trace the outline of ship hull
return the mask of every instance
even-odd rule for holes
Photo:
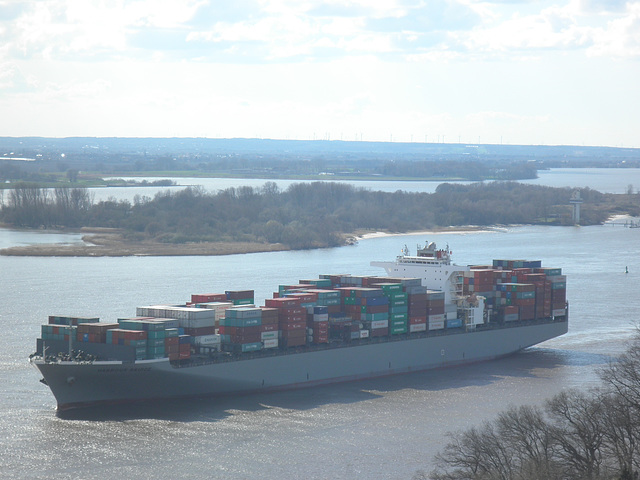
[[[461,333],[438,335],[334,348],[323,350],[179,367],[172,366],[168,359],[131,363],[111,362],[77,363],[71,362],[49,363],[34,361],[57,400],[59,410],[99,404],[185,397],[229,395],[299,388],[445,367],[493,359],[508,355],[566,333],[568,328],[567,321],[551,322]]]

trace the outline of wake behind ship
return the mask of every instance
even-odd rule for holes
[[[30,360],[41,372],[56,399],[59,410],[97,404],[180,397],[227,395],[295,388],[424,370],[485,360],[508,355],[568,332],[568,308],[566,298],[566,278],[559,268],[543,268],[540,261],[512,260],[493,260],[490,265],[460,266],[451,264],[451,252],[432,243],[410,256],[407,247],[395,261],[371,263],[386,270],[388,276],[322,275],[290,285],[279,285],[277,292],[261,306],[256,306],[253,289],[210,294],[194,294],[186,304],[137,307],[136,316],[105,324],[97,318],[50,316]]]

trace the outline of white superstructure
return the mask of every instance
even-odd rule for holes
[[[475,297],[470,304],[475,304],[470,307],[469,299],[464,299],[462,292],[463,272],[471,270],[469,266],[456,265],[451,263],[451,252],[448,245],[445,249],[437,249],[435,242],[429,242],[424,247],[417,245],[417,255],[411,256],[406,245],[403,249],[403,253],[397,257],[395,261],[371,261],[371,266],[384,268],[390,277],[411,278],[421,278],[423,286],[431,290],[439,290],[445,293],[445,311],[448,321],[459,317],[459,307],[464,303],[466,325],[470,326],[484,323],[484,297]]]

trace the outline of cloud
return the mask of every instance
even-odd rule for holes
[[[640,2],[627,4],[627,9],[624,16],[615,18],[611,20],[603,27],[594,30],[594,42],[587,52],[590,56],[608,56],[621,58],[628,57],[640,58]]]
[[[314,62],[359,55],[376,55],[387,61],[428,61],[472,57],[536,55],[544,51],[583,50],[589,55],[638,56],[638,1],[608,0],[567,0],[553,5],[550,0],[532,1],[416,0],[242,0],[231,2],[207,0],[123,0],[115,3],[72,0],[49,0],[18,2],[0,0],[0,60],[21,59],[78,60],[96,61],[129,59],[141,61],[178,60],[231,63]]]
[[[616,12],[621,14],[625,11],[628,0],[577,0],[579,10],[584,13],[591,13],[600,14]]]
[[[507,17],[491,16],[485,11],[485,21],[481,26],[468,31],[452,32],[451,36],[471,53],[493,56],[511,56],[516,60],[525,56],[534,56],[552,52],[564,52],[580,50],[589,56],[606,55],[621,57],[635,57],[639,55],[640,35],[638,25],[640,2],[612,2],[604,8],[606,2],[578,0],[559,6],[550,6],[534,13],[524,14],[516,12]]]

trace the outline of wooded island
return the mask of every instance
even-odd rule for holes
[[[46,189],[26,184],[17,185],[3,193],[0,211],[0,223],[15,228],[68,229],[110,229],[86,240],[95,244],[112,245],[102,254],[113,255],[153,254],[158,255],[218,254],[291,249],[303,249],[339,246],[353,241],[354,235],[380,231],[392,233],[433,230],[450,227],[526,224],[572,225],[571,188],[556,188],[509,182],[493,182],[464,185],[443,183],[434,193],[386,192],[374,191],[336,182],[295,183],[283,191],[273,182],[266,182],[261,188],[241,187],[212,192],[193,186],[177,192],[163,191],[152,197],[137,198],[134,202],[112,199],[95,203],[86,188],[64,188]],[[601,224],[614,215],[640,216],[640,193],[605,194],[586,188],[580,190],[582,199],[581,225]],[[4,254],[26,254],[23,247],[0,251]],[[92,253],[77,252],[74,254],[100,254],[95,248]]]

